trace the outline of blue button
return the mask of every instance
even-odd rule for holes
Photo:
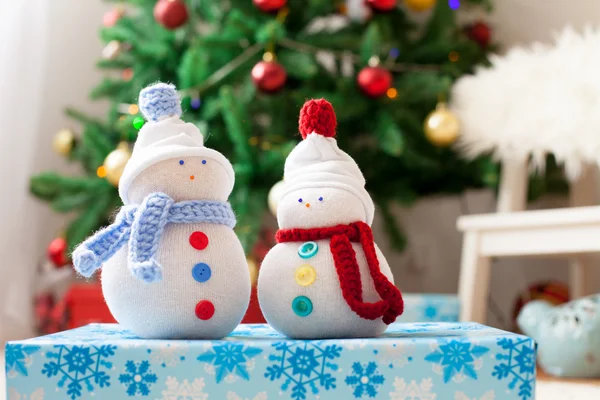
[[[208,281],[211,277],[212,274],[211,269],[206,263],[198,263],[193,267],[192,271],[192,275],[195,280],[202,283]]]
[[[305,317],[311,314],[313,309],[312,301],[308,297],[304,296],[298,296],[293,300],[292,307],[293,311],[300,317]]]
[[[317,243],[313,242],[306,242],[300,246],[298,252],[298,254],[301,258],[306,259],[313,257],[318,251],[318,247]]]

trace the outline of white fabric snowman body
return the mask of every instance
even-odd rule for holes
[[[233,188],[234,174],[232,166],[223,155],[203,146],[203,137],[195,125],[180,121],[181,110],[176,90],[171,85],[157,84],[140,92],[140,108],[148,120],[140,132],[133,151],[119,184],[119,193],[125,205],[114,224],[84,242],[73,254],[75,267],[85,276],[90,276],[103,258],[102,287],[107,304],[116,320],[125,327],[145,338],[217,339],[228,335],[240,322],[248,306],[250,295],[250,278],[244,251],[233,229],[235,218],[227,200]],[[120,230],[115,228],[119,222],[131,231],[118,250],[114,250]]]
[[[330,104],[324,100],[310,100],[301,110],[300,129],[304,139],[291,153],[286,160],[284,178],[285,188],[278,205],[277,216],[280,229],[277,234],[278,244],[271,249],[261,265],[258,282],[258,297],[263,314],[273,328],[291,338],[307,339],[378,336],[404,310],[401,294],[393,284],[393,277],[387,261],[373,240],[370,228],[374,214],[374,204],[364,188],[365,180],[355,161],[338,147],[335,138],[335,115]]]

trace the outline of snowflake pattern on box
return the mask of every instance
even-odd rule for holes
[[[497,342],[504,352],[496,354],[496,360],[501,362],[494,366],[493,376],[500,380],[509,379],[508,387],[511,391],[518,387],[518,396],[523,400],[528,400],[533,398],[535,379],[535,369],[536,355],[534,345],[532,341],[526,338],[517,339],[501,338]]]
[[[342,347],[333,344],[324,346],[319,342],[299,341],[297,342],[279,342],[272,345],[275,350],[274,354],[269,355],[269,360],[275,363],[268,366],[264,376],[272,381],[285,379],[280,388],[285,392],[292,384],[291,393],[291,398],[295,400],[305,400],[309,387],[314,395],[319,393],[319,387],[328,390],[336,388],[336,378],[328,371],[337,372],[339,366],[331,361],[341,357]]]
[[[261,392],[257,394],[253,397],[252,398],[244,397],[241,396],[232,391],[228,392],[226,396],[226,400],[268,400],[268,396],[266,392]]]
[[[394,323],[379,338],[316,340],[295,340],[279,337],[269,326],[239,326],[235,335],[222,340],[193,341],[136,339],[127,331],[115,325],[94,325],[63,332],[56,336],[11,342],[7,343],[7,369],[14,377],[6,380],[9,400],[121,400],[137,398],[160,400],[269,400],[280,399],[305,400],[343,399],[440,400],[535,400],[534,342],[526,337],[471,323]],[[25,366],[28,375],[21,374],[15,360]],[[36,346],[20,353],[23,348],[10,346]],[[476,380],[468,374],[471,369],[476,373]],[[140,386],[136,380],[146,385],[147,390]]]
[[[16,344],[14,345],[8,344],[5,349],[5,370],[8,378],[12,378],[19,374],[24,376],[28,376],[28,367],[32,364],[32,360],[31,356],[40,350],[40,346],[32,345],[26,345]]]
[[[357,398],[367,397],[376,398],[380,385],[384,383],[385,379],[383,375],[381,375],[377,369],[377,364],[374,362],[370,362],[364,365],[359,362],[355,362],[352,366],[352,375],[347,376],[345,380],[346,384],[354,388],[353,393],[354,397]]]
[[[178,346],[174,346],[170,343],[165,344],[167,345],[162,346],[158,349],[149,350],[150,360],[153,365],[158,365],[164,368],[171,368],[176,367],[179,363],[184,361],[186,357],[185,356],[189,349],[189,346],[185,345],[181,342],[176,345]]]
[[[213,345],[211,350],[204,353],[197,357],[198,361],[210,364],[216,369],[216,382],[220,384],[227,375],[233,374],[245,380],[249,380],[250,376],[247,369],[248,362],[262,352],[261,348],[248,346],[238,343],[227,343],[221,344]]]
[[[476,397],[472,398],[462,392],[456,392],[455,395],[454,400],[495,400],[496,396],[495,397],[495,392],[492,390],[487,392],[482,396],[478,398]]]
[[[382,367],[386,366],[391,369],[396,368],[402,368],[413,360],[413,355],[416,348],[414,343],[410,342],[404,342],[402,343],[394,343],[387,345],[383,348],[373,350],[373,354],[375,355],[376,361],[380,363]]]
[[[45,356],[51,361],[43,364],[42,374],[49,378],[60,376],[57,387],[62,389],[67,383],[67,394],[71,400],[74,400],[82,396],[83,386],[84,384],[88,392],[94,392],[95,384],[100,388],[110,386],[110,377],[107,372],[112,368],[112,363],[106,360],[114,355],[117,347],[112,345],[92,346],[72,346],[58,345],[53,347],[59,350],[55,352],[48,351]]]
[[[176,377],[168,376],[165,382],[167,389],[161,392],[163,396],[161,400],[208,400],[208,394],[204,392],[205,383],[204,378],[196,378],[191,384],[186,378],[180,383]]]
[[[482,356],[488,352],[489,348],[477,345],[465,340],[441,340],[440,342],[433,344],[435,350],[424,358],[425,360],[434,364],[433,370],[437,373],[442,371],[444,383],[448,383],[452,379],[458,382],[463,381],[467,377],[477,380],[478,376],[476,370],[481,368],[482,364]]]
[[[117,337],[120,339],[138,339],[139,337],[129,330],[125,328],[118,324],[89,324],[89,332],[94,333],[96,337],[107,340],[111,338]]]
[[[135,340],[140,338],[134,334],[117,324],[91,324],[81,328],[75,329],[70,331],[54,333],[29,340],[36,342],[39,341],[49,342],[47,341],[55,341],[64,339],[71,340],[75,340],[81,343],[91,343],[101,344],[117,337],[122,340]]]
[[[13,388],[8,389],[8,400],[44,400],[45,392],[43,388],[39,388],[33,391],[30,395],[22,394]]]
[[[157,380],[157,376],[150,369],[150,364],[147,360],[137,363],[131,360],[128,360],[125,365],[125,369],[126,373],[119,375],[119,382],[127,388],[127,394],[131,396],[139,395],[144,396],[149,396],[151,387]]]
[[[403,378],[396,377],[393,384],[395,388],[395,391],[390,393],[390,400],[437,400],[437,395],[432,392],[433,384],[430,378],[422,380],[419,385],[414,379],[408,385]]]

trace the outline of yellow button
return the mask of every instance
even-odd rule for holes
[[[316,279],[316,272],[314,268],[308,264],[304,264],[297,269],[295,273],[295,279],[298,284],[302,286],[308,286],[314,283]]]

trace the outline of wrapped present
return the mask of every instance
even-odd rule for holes
[[[404,312],[397,320],[397,322],[458,322],[460,307],[459,300],[457,295],[436,294],[427,294],[407,293],[403,294],[405,306]]]
[[[142,340],[115,324],[92,324],[85,327],[33,339],[11,342],[6,345],[6,364],[8,399],[41,399],[45,400],[110,399],[121,400],[133,397],[168,400],[205,400],[334,399],[457,400],[533,400],[535,387],[535,344],[530,338],[472,323],[397,323],[391,325],[382,337],[371,339],[345,339],[310,341],[289,340],[265,325],[241,325],[225,340],[195,341]]]

